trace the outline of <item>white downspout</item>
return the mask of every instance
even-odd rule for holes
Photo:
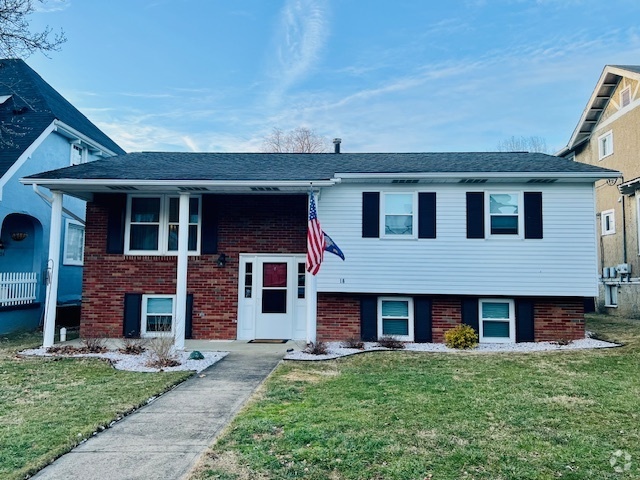
[[[54,345],[55,325],[57,301],[59,269],[59,265],[61,246],[62,212],[63,194],[58,191],[52,191],[52,207],[49,242],[48,275],[45,302],[45,310],[43,340],[43,347],[47,348]]]
[[[189,215],[189,205],[190,193],[180,193],[179,202],[178,254],[177,261],[176,298],[175,349],[184,349],[185,342],[186,324],[187,284],[188,258],[188,237]]]

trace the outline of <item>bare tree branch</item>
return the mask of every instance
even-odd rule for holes
[[[531,136],[527,137],[523,136],[519,137],[511,136],[511,137],[498,143],[497,147],[497,151],[501,152],[522,151],[537,153],[550,153],[549,149],[544,138],[536,136]]]
[[[25,58],[38,51],[45,53],[60,50],[62,44],[67,41],[63,31],[54,34],[51,28],[47,26],[42,32],[30,32],[30,26],[29,15],[35,12],[35,3],[44,3],[44,0],[0,0],[0,57],[7,58]]]
[[[324,153],[330,150],[330,141],[306,127],[299,127],[286,133],[278,128],[274,128],[271,134],[264,138],[262,152],[267,153]]]

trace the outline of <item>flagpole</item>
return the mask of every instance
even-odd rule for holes
[[[306,289],[307,293],[306,298],[307,333],[306,338],[306,343],[316,342],[317,335],[317,277],[307,272],[306,275]]]

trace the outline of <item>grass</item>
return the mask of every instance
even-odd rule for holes
[[[156,373],[152,374],[117,371],[106,362],[96,359],[68,359],[16,358],[16,351],[41,344],[41,335],[23,333],[0,339],[0,478],[8,480],[20,479],[39,470],[56,458],[70,450],[79,442],[120,416],[145,403],[148,398],[166,390],[190,376],[191,372]]]
[[[191,480],[212,479],[408,479],[625,479],[640,478],[640,322],[590,315],[588,329],[627,345],[616,349],[518,354],[430,354],[411,352],[376,352],[328,362],[287,362],[279,367],[252,403],[244,409],[195,469]],[[625,454],[631,455],[631,466],[625,471]]]

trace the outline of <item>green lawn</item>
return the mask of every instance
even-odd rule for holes
[[[640,322],[592,316],[587,327],[603,336],[625,342],[626,346],[616,349],[517,354],[432,354],[405,352],[377,352],[329,362],[287,362],[279,367],[253,402],[237,418],[194,473],[192,479],[418,479],[631,479],[640,477]],[[631,455],[631,465],[625,471],[625,455]],[[613,466],[609,463],[615,451],[619,453]]]
[[[150,397],[164,391],[191,375],[191,372],[160,373],[138,373],[117,371],[104,361],[99,360],[24,358],[15,358],[16,351],[41,344],[41,336],[24,334],[2,339],[0,343],[0,476],[3,480],[20,479],[40,469],[90,435],[101,426],[106,425],[120,415],[144,403]]]

